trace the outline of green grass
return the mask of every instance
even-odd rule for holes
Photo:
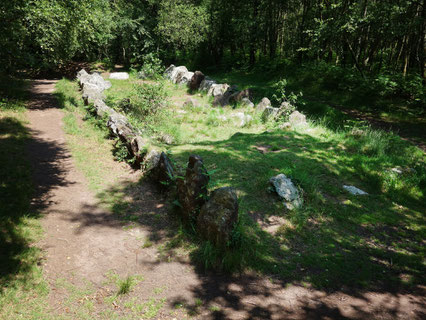
[[[145,131],[151,137],[161,132],[173,135],[175,144],[165,145],[178,167],[184,168],[190,154],[198,154],[202,156],[211,175],[210,189],[225,186],[232,186],[237,189],[240,205],[240,220],[233,236],[233,247],[221,252],[206,242],[201,241],[189,231],[179,232],[159,248],[165,261],[170,261],[179,247],[184,247],[193,261],[207,268],[216,267],[227,269],[251,269],[294,283],[301,283],[318,288],[333,289],[346,286],[367,288],[384,287],[395,289],[402,287],[409,288],[425,282],[424,249],[422,244],[425,234],[425,190],[426,186],[425,153],[395,135],[372,129],[362,123],[345,120],[343,124],[329,123],[341,116],[321,118],[312,121],[305,127],[281,130],[271,123],[263,124],[252,111],[242,108],[211,108],[207,96],[192,95],[200,101],[201,106],[187,109],[182,106],[187,97],[187,89],[166,83],[168,104],[160,115],[149,119],[149,124],[140,119],[133,119],[139,128],[156,127]],[[304,208],[288,212],[275,195],[268,192],[268,179],[280,173],[287,174],[303,190]],[[132,96],[132,89],[137,80],[114,82],[107,94],[111,105],[123,98]],[[284,222],[275,235],[267,233],[253,220],[253,216],[261,217],[280,216]],[[219,116],[229,117],[238,110],[253,115],[254,120],[252,126],[240,128],[232,121],[220,122]],[[342,189],[344,184],[356,186],[368,192],[368,196],[360,197],[352,196]],[[255,84],[262,89],[268,80],[252,76],[240,88]],[[404,173],[398,174],[390,169],[400,167]],[[258,147],[266,148],[267,152],[260,153]],[[158,139],[155,144],[162,145]]]
[[[0,102],[0,237],[0,318],[5,320],[21,318],[30,319],[47,319],[49,310],[46,303],[49,290],[39,266],[42,260],[41,251],[33,244],[42,236],[42,230],[38,221],[39,213],[30,209],[30,203],[33,191],[31,171],[26,152],[26,144],[30,138],[29,132],[26,127],[25,104],[27,97],[25,90],[27,86],[27,82],[2,77],[0,81],[0,91],[2,98]]]

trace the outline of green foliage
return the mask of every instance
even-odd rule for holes
[[[138,78],[143,79],[160,79],[164,70],[164,68],[160,59],[155,54],[151,53],[144,56],[143,60],[144,62],[142,67],[139,73],[138,74]]]
[[[137,116],[142,119],[148,116],[152,116],[158,113],[166,107],[167,103],[166,99],[167,95],[163,83],[159,82],[160,83],[150,84],[146,83],[142,84],[134,84],[131,102],[132,107],[131,114]]]

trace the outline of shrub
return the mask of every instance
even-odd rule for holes
[[[143,79],[158,79],[160,78],[164,68],[163,67],[161,61],[155,54],[151,53],[146,55],[143,59],[144,63],[139,73],[138,74],[138,78]]]

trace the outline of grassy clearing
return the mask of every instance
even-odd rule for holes
[[[136,113],[130,112],[135,125],[149,136],[173,135],[174,144],[164,145],[159,137],[152,143],[166,147],[177,165],[183,168],[190,154],[196,153],[203,157],[212,179],[211,187],[232,186],[237,189],[240,202],[240,221],[234,235],[233,247],[224,253],[218,251],[208,243],[201,242],[189,232],[182,230],[159,248],[166,260],[183,245],[193,260],[208,268],[220,264],[224,269],[249,268],[291,282],[304,283],[318,288],[365,287],[409,288],[424,282],[424,249],[422,244],[425,234],[424,224],[426,175],[424,153],[395,135],[372,129],[362,123],[346,122],[345,126],[331,124],[325,120],[312,120],[308,126],[285,130],[278,129],[271,123],[263,124],[252,111],[242,108],[211,108],[207,97],[196,94],[191,96],[200,102],[200,106],[191,108],[181,106],[190,95],[185,89],[165,82],[164,89],[168,104],[154,117],[139,120]],[[289,213],[277,198],[268,191],[268,178],[281,172],[291,177],[304,191],[304,208]],[[133,77],[128,81],[113,81],[113,87],[107,91],[109,105],[119,108],[119,101],[134,94],[134,86],[143,83]],[[250,126],[241,128],[233,121],[220,122],[222,114],[229,120],[235,112],[245,112],[252,115],[254,120]],[[256,219],[264,220],[276,216],[282,218],[282,225],[274,235],[261,228]],[[349,194],[341,188],[344,184],[356,186],[368,192],[369,196],[357,197]],[[394,168],[400,169],[401,173],[395,172]]]
[[[198,107],[186,108],[182,105],[189,95],[185,89],[165,82],[168,102],[163,114],[150,120],[149,126],[160,132],[173,135],[175,143],[167,147],[175,162],[184,167],[189,155],[195,153],[203,157],[212,178],[211,187],[233,186],[237,189],[240,201],[240,223],[235,236],[238,248],[221,254],[207,242],[193,248],[192,257],[207,267],[214,265],[219,258],[222,266],[232,268],[238,265],[275,275],[282,279],[307,283],[316,287],[333,288],[344,286],[372,287],[385,285],[390,287],[409,286],[424,282],[424,249],[421,242],[424,237],[424,210],[426,177],[424,153],[392,134],[372,129],[363,123],[350,121],[334,109],[328,107],[333,116],[311,121],[308,126],[285,130],[278,129],[272,124],[262,124],[252,110],[237,108],[211,108],[205,95],[191,95],[201,103]],[[304,191],[304,209],[286,212],[282,204],[268,190],[268,179],[279,173],[283,173],[292,178]],[[113,105],[127,96],[132,100],[133,89],[138,80],[116,82],[108,93],[109,103]],[[276,234],[272,235],[262,230],[252,217],[264,219],[270,216],[280,216],[284,221]],[[242,128],[231,121],[221,122],[221,115],[232,120],[232,114],[238,111],[250,114],[255,118],[251,126]],[[342,189],[343,184],[356,186],[368,192],[369,196],[361,197],[352,196]],[[253,87],[253,81],[262,93],[271,92],[270,86],[263,87],[262,79],[249,78],[241,87]],[[142,120],[134,123],[141,128],[148,127]],[[227,82],[234,83],[231,75]],[[396,173],[394,168],[400,169],[402,173]],[[339,124],[336,119],[344,119]]]
[[[46,299],[49,290],[39,266],[42,258],[40,250],[32,245],[42,236],[42,230],[38,220],[39,214],[29,209],[33,190],[30,166],[27,157],[25,147],[29,137],[29,133],[26,127],[25,106],[27,96],[24,90],[27,86],[26,82],[7,78],[0,78],[0,94],[2,98],[0,102],[0,237],[0,318],[4,320],[21,318],[30,319],[47,319],[46,314],[48,310]]]

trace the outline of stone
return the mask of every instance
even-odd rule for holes
[[[106,105],[104,101],[102,99],[98,99],[94,101],[94,105],[96,112],[97,116],[101,118],[105,116],[109,115],[115,112],[113,109]]]
[[[172,186],[170,185],[174,183],[175,179],[174,167],[168,156],[163,152],[161,152],[157,166],[151,170],[151,175],[153,179],[160,183],[160,186],[167,187]]]
[[[159,137],[159,141],[169,145],[173,144],[174,140],[172,136],[167,134],[161,134]]]
[[[205,77],[205,79],[200,83],[199,90],[202,91],[206,91],[208,92],[213,85],[217,82],[207,77]]]
[[[220,95],[215,96],[213,103],[212,102],[213,106],[226,106],[230,104],[230,98],[234,93],[236,91],[236,87],[235,86],[229,87],[228,85],[228,87],[224,93]]]
[[[182,178],[177,178],[177,186],[179,202],[182,208],[182,216],[185,221],[189,222],[197,216],[200,209],[207,199],[207,187],[210,179],[201,157],[197,155],[190,155],[189,160],[184,179]]]
[[[279,108],[270,107],[266,107],[263,112],[262,115],[262,121],[266,122],[270,120],[272,120],[276,118],[280,110]]]
[[[171,73],[170,77],[172,82],[175,84],[179,83],[180,80],[184,74],[188,72],[187,68],[184,66],[178,66],[180,67],[175,67]]]
[[[303,203],[300,193],[299,189],[295,186],[293,182],[283,174],[280,174],[271,178],[269,181],[272,186],[274,191],[278,194],[280,198],[284,200],[284,205],[288,210],[292,210],[301,207]]]
[[[188,108],[195,107],[199,107],[201,106],[200,102],[196,99],[190,97],[184,102],[183,107]]]
[[[194,74],[195,73],[191,72],[187,71],[189,72],[182,73],[181,72],[176,80],[176,83],[181,84],[188,84],[191,80]]]
[[[229,88],[229,85],[227,84],[212,84],[209,90],[208,91],[208,95],[211,96],[215,97],[223,95]]]
[[[135,163],[136,165],[140,165],[143,160],[143,159],[146,154],[146,147],[148,143],[148,141],[141,137],[142,136],[136,135],[130,142],[130,148],[131,152],[135,159]]]
[[[152,170],[154,170],[158,167],[162,152],[160,150],[153,148],[146,153],[143,159],[143,169],[145,172],[149,172]]]
[[[237,112],[239,113],[235,113],[234,116],[235,117],[237,118],[237,124],[239,127],[243,127],[245,126],[253,120],[252,116],[244,114],[243,112]]]
[[[230,98],[230,102],[232,103],[236,103],[240,102],[245,98],[249,100],[251,99],[252,94],[250,89],[246,89],[244,90],[235,92]]]
[[[200,71],[195,71],[193,76],[192,76],[191,80],[188,85],[190,90],[194,91],[199,89],[201,82],[205,79],[205,75]]]
[[[97,100],[105,100],[105,96],[102,91],[99,87],[93,84],[87,83],[83,83],[82,97],[86,106],[90,104],[95,102]]]
[[[214,190],[211,194],[210,198],[202,207],[199,215],[197,219],[197,227],[200,234],[204,238],[219,247],[225,247],[229,242],[231,240],[232,232],[238,220],[238,199],[235,190],[230,187],[225,187]]]
[[[129,74],[126,72],[114,72],[110,74],[109,79],[124,80],[130,79],[129,78]]]
[[[344,185],[343,188],[347,191],[353,195],[368,195],[368,193],[354,186],[352,186]]]
[[[173,72],[176,67],[172,64],[164,71],[164,77],[170,80],[172,80],[172,76]]]
[[[268,107],[272,107],[271,102],[268,98],[264,97],[257,105],[255,111],[258,113],[263,113],[266,108]]]
[[[245,106],[252,108],[254,107],[254,103],[248,98],[247,99],[246,97],[242,99],[241,102],[242,105]]]
[[[104,80],[102,76],[98,73],[94,72],[96,73],[93,73],[88,77],[86,82],[83,83],[88,83],[96,86],[102,91],[103,91],[110,88],[111,86],[111,82]]]
[[[307,125],[306,116],[301,113],[298,111],[293,111],[289,116],[289,122],[292,126],[303,125]]]
[[[281,123],[279,126],[279,129],[284,129],[282,130],[290,129],[291,127],[291,123],[289,122],[283,122],[285,123]]]

